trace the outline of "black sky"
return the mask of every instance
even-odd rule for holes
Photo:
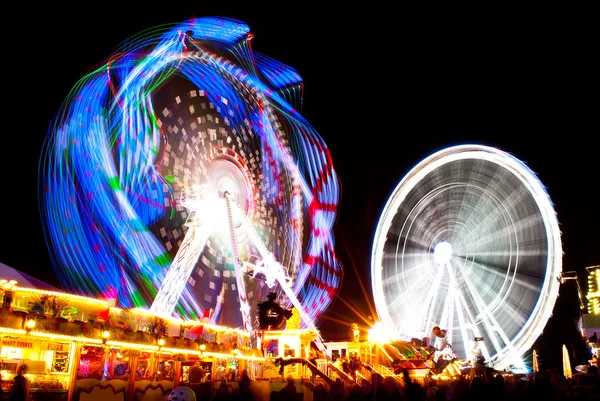
[[[138,9],[121,10],[117,1],[85,5],[31,7],[26,3],[18,4],[4,27],[4,138],[2,164],[5,180],[2,196],[3,216],[3,242],[0,248],[0,262],[54,284],[56,280],[49,260],[37,206],[37,173],[42,144],[50,122],[68,92],[84,74],[105,61],[122,41],[149,27],[204,16],[225,16],[245,21],[254,35],[253,48],[295,68],[303,78],[305,89],[302,113],[328,144],[343,190],[336,232],[337,252],[345,267],[345,280],[338,300],[334,302],[323,325],[324,334],[337,335],[332,319],[361,321],[351,313],[348,304],[368,317],[370,301],[359,295],[358,280],[363,282],[369,298],[371,245],[377,221],[387,199],[399,181],[418,162],[439,149],[461,143],[479,143],[498,147],[527,163],[545,185],[555,206],[562,232],[565,271],[577,270],[585,287],[585,267],[600,264],[600,221],[598,177],[597,74],[590,10],[538,1],[484,2],[452,2],[381,5],[370,1],[351,7],[347,1],[339,9],[320,1],[320,7],[303,2],[268,8],[265,3],[209,5],[204,2],[143,2]],[[564,285],[547,331],[561,330],[557,320],[570,322],[577,317],[577,293]]]

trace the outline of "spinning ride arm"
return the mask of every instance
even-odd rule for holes
[[[214,227],[205,217],[200,214],[203,206],[205,188],[201,186],[182,190],[181,204],[189,209],[191,213],[186,223],[189,227],[182,243],[150,308],[150,312],[159,315],[167,317],[172,316],[173,312],[192,271],[198,260]]]
[[[150,308],[150,313],[167,317],[171,317],[182,292],[199,257],[204,248],[209,235],[211,231],[198,227],[191,227],[186,234],[182,244],[168,271],[166,276]]]

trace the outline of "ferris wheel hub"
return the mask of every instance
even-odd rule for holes
[[[213,160],[208,166],[207,176],[209,183],[209,190],[214,198],[223,199],[226,194],[239,205],[244,207],[246,203],[248,182],[246,182],[246,178],[236,165],[226,160]]]
[[[439,265],[443,265],[449,262],[453,256],[453,252],[452,245],[446,241],[442,241],[435,245],[433,255],[435,260]]]

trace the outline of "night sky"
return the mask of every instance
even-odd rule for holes
[[[561,8],[541,2],[484,2],[435,4],[379,6],[372,2],[329,10],[300,2],[294,7],[256,9],[251,3],[211,6],[203,2],[144,3],[138,10],[121,10],[116,2],[95,3],[86,11],[76,7],[30,9],[26,3],[17,5],[10,25],[4,25],[4,132],[2,167],[6,183],[2,192],[3,230],[0,262],[57,285],[39,219],[37,192],[38,165],[48,125],[69,91],[85,73],[102,64],[123,41],[144,29],[201,16],[224,16],[246,21],[255,37],[252,48],[295,68],[304,79],[304,103],[301,112],[328,144],[343,189],[336,230],[337,253],[346,270],[340,296],[329,309],[321,327],[326,339],[346,339],[347,333],[336,321],[364,323],[351,309],[371,317],[370,251],[377,221],[387,199],[403,176],[425,157],[450,145],[476,143],[498,147],[525,162],[538,176],[554,202],[563,237],[563,271],[577,271],[585,292],[585,267],[600,264],[600,211],[598,207],[598,127],[591,101],[598,91],[593,53],[591,13],[587,9]],[[556,363],[561,343],[574,344],[578,340],[574,322],[578,315],[578,299],[574,281],[562,285],[553,317],[535,346],[548,367]],[[364,287],[367,299],[362,294],[359,281]]]

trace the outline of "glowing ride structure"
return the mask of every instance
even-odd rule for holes
[[[372,253],[372,287],[379,319],[387,329],[406,337],[419,338],[430,337],[434,326],[446,328],[450,342],[459,357],[467,358],[474,339],[484,339],[477,342],[486,361],[498,369],[524,368],[522,358],[542,332],[551,314],[558,295],[559,279],[562,269],[562,248],[558,223],[551,201],[543,185],[526,165],[511,155],[493,147],[478,145],[460,145],[441,150],[420,162],[401,180],[386,203],[376,229]]]
[[[335,256],[332,227],[335,220],[339,198],[339,184],[325,142],[292,105],[301,104],[302,80],[295,70],[251,49],[249,27],[241,21],[211,16],[157,28],[130,39],[105,64],[85,77],[75,86],[51,126],[41,165],[40,204],[50,252],[61,284],[72,291],[90,296],[116,298],[123,307],[148,307],[154,314],[196,319],[212,309],[211,322],[253,331],[256,305],[274,291],[300,312],[305,327],[316,330],[314,322],[329,305],[341,282],[341,268]]]

